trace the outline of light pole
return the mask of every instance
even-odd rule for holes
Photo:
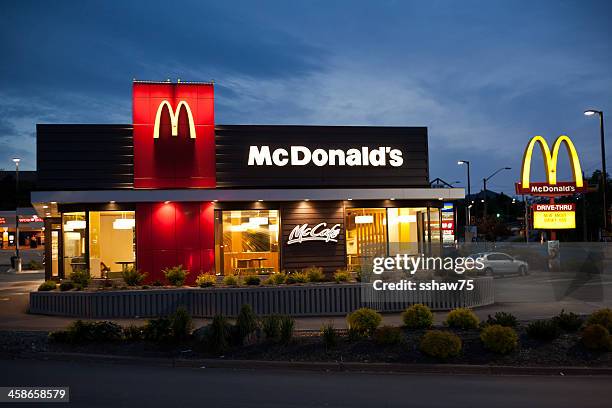
[[[484,204],[483,221],[486,220],[487,214],[487,181],[491,179],[493,177],[500,172],[504,170],[511,170],[511,168],[509,167],[503,167],[493,172],[489,177],[483,178],[484,198]]]
[[[608,227],[608,223],[607,190],[607,182],[606,161],[605,146],[604,123],[604,112],[599,110],[589,109],[584,112],[584,116],[592,116],[598,113],[600,121],[600,132],[601,154],[602,171],[601,184],[602,193],[603,201],[603,216],[604,220],[603,227],[604,231],[607,231]]]
[[[466,160],[459,160],[456,164],[461,165],[465,164],[467,168],[467,193],[468,199],[467,199],[465,204],[466,210],[466,221],[465,226],[470,225],[471,213],[470,215],[471,199],[471,189],[470,166],[470,161]]]
[[[15,191],[16,201],[15,205],[16,215],[15,213],[16,223],[15,239],[16,249],[16,257],[14,265],[16,272],[21,272],[21,267],[19,247],[19,216],[18,212],[19,204],[19,166],[20,158],[14,158],[11,160],[15,163],[16,179]]]

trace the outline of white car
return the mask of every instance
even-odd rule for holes
[[[469,257],[474,259],[481,258],[481,262],[484,264],[484,268],[481,269],[481,273],[489,276],[494,275],[516,274],[523,275],[527,275],[529,272],[528,263],[517,259],[507,254],[498,252],[486,252],[472,255]]]

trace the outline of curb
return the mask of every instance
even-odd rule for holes
[[[126,364],[188,368],[208,368],[258,370],[290,370],[318,372],[346,372],[402,374],[416,373],[421,374],[490,375],[537,376],[612,376],[612,367],[536,367],[476,365],[430,364],[371,363],[349,362],[307,362],[285,361],[243,360],[167,358],[151,357],[140,357],[78,353],[68,353],[40,352],[12,356],[18,358],[55,361],[88,362]]]

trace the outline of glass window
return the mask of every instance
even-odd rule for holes
[[[123,269],[133,265],[135,261],[135,224],[134,211],[90,211],[89,216],[89,254],[90,276],[95,278],[118,277]]]
[[[423,216],[426,215],[427,208],[388,208],[387,212],[388,218],[389,251],[389,255],[393,256],[397,254],[406,254],[417,255],[422,252],[421,246],[424,239],[423,228]]]
[[[370,263],[371,259],[376,256],[385,256],[387,252],[387,231],[386,208],[351,208],[346,210],[346,229],[347,263],[350,268],[354,268],[365,263]]]
[[[64,275],[67,279],[73,271],[83,271],[87,269],[86,246],[86,235],[87,225],[85,212],[72,212],[62,214],[63,238],[63,253]]]
[[[216,272],[223,274],[262,274],[279,271],[279,245],[278,241],[279,225],[279,215],[277,210],[234,210],[230,211],[215,211],[216,237],[215,248]]]

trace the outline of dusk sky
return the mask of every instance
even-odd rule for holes
[[[504,165],[513,168],[491,180],[488,188],[512,194],[518,175],[524,146],[532,135],[541,135],[551,142],[561,133],[572,137],[581,156],[583,170],[588,174],[600,167],[599,122],[582,114],[586,108],[602,109],[610,118],[608,129],[612,132],[612,3],[608,1],[324,1],[233,2],[73,1],[4,1],[0,18],[0,168],[13,169],[10,157],[21,156],[25,170],[35,170],[35,127],[37,123],[131,123],[131,79],[216,81],[216,124],[292,124],[422,126],[429,127],[430,177],[465,183],[465,168],[456,165],[458,159],[472,160],[472,191],[480,190],[483,178]],[[534,178],[542,176],[540,156],[534,160]],[[612,167],[612,144],[608,144],[608,160]],[[564,155],[561,164],[567,174],[567,160]]]

